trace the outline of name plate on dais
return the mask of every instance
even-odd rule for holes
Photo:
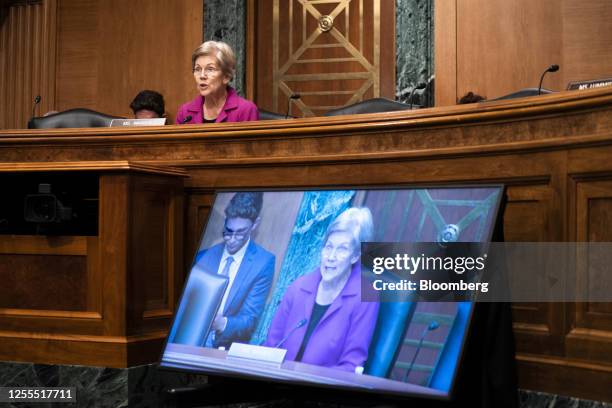
[[[600,88],[603,87],[612,86],[612,78],[604,78],[606,79],[601,79],[582,81],[572,81],[568,83],[567,90],[580,90]]]
[[[232,343],[227,354],[227,359],[231,359],[261,363],[272,365],[279,368],[284,360],[287,350],[279,348],[268,347],[256,345],[239,343]]]

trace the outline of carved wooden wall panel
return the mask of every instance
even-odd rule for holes
[[[588,302],[574,304],[568,311],[569,323],[567,338],[568,355],[577,358],[594,357],[603,362],[612,363],[612,354],[603,351],[612,346],[612,303]],[[575,187],[576,221],[576,237],[578,242],[612,242],[612,178],[608,177],[602,179],[582,177],[576,180],[570,180]],[[609,265],[601,265],[591,259],[588,263],[582,256],[581,261],[581,272],[576,283],[576,289],[588,295],[603,279],[600,274],[609,274]],[[605,281],[609,280],[608,276]]]
[[[182,248],[176,248],[174,241],[177,231],[177,222],[181,218],[176,215],[184,210],[175,185],[165,180],[140,175],[133,178],[131,188],[133,200],[130,205],[131,234],[134,238],[130,252],[131,267],[135,272],[133,279],[128,285],[128,292],[133,299],[141,299],[137,304],[141,306],[133,312],[130,327],[136,332],[156,327],[165,329],[165,322],[161,325],[154,320],[162,319],[166,320],[172,317],[177,298],[176,287],[182,287]]]
[[[271,111],[285,113],[289,96],[298,92],[302,97],[295,102],[296,107],[293,111],[294,116],[316,116],[329,110],[370,98],[384,96],[394,99],[395,78],[394,25],[388,21],[395,21],[394,2],[375,0],[266,0],[257,2],[256,99],[258,106]]]
[[[504,222],[504,237],[506,242],[548,242],[560,239],[558,238],[549,224],[552,218],[552,203],[555,196],[553,188],[550,184],[549,176],[540,184],[512,185],[507,188],[508,202],[505,213]],[[559,308],[549,303],[513,303],[512,310],[516,339],[517,351],[532,352],[536,351],[543,354],[562,354],[562,343],[559,339],[559,334],[562,329],[563,315]]]

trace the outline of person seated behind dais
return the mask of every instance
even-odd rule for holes
[[[232,122],[254,121],[259,119],[259,113],[255,104],[239,96],[229,83],[234,76],[236,61],[233,50],[228,44],[218,41],[206,41],[193,52],[192,59],[193,75],[199,95],[191,101],[182,105],[179,109],[176,118],[176,124],[193,123],[209,123]]]
[[[139,92],[133,100],[130,105],[136,119],[141,119],[160,118],[165,117],[165,105],[163,95],[153,90],[144,90]]]
[[[350,208],[338,216],[328,227],[322,248],[320,266],[312,272],[297,279],[286,291],[272,321],[265,344],[267,346],[287,349],[286,359],[344,370],[353,372],[356,367],[364,365],[368,355],[368,350],[378,315],[378,302],[361,303],[361,292],[360,243],[371,239],[373,227],[371,211],[365,208]]]

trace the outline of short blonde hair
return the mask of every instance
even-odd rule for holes
[[[222,72],[231,80],[235,75],[236,57],[230,45],[224,42],[218,41],[206,41],[197,48],[194,51],[192,55],[192,69],[195,65],[195,61],[202,56],[211,56],[215,58]]]
[[[373,218],[370,210],[366,207],[351,207],[343,212],[329,225],[323,242],[326,242],[330,235],[336,232],[346,232],[350,234],[352,239],[353,253],[356,254],[361,254],[361,243],[370,241],[373,236]]]

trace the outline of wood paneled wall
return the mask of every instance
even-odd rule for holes
[[[152,89],[161,92],[165,96],[167,113],[173,119],[179,105],[191,99],[195,93],[191,70],[191,52],[201,43],[202,29],[202,0],[190,0],[172,3],[161,0],[137,0],[128,2],[117,0],[60,0],[58,66],[58,111],[81,106],[120,116],[131,116],[129,105],[134,96],[142,89]]]
[[[511,1],[499,0],[445,0],[436,2],[435,13],[435,40],[436,106],[455,104],[457,100],[469,90],[492,99],[526,87],[537,87],[541,73],[551,64],[559,64],[561,68],[559,72],[547,75],[542,86],[554,90],[564,90],[569,81],[612,76],[612,23],[612,3],[608,0],[542,0],[538,1],[522,0]]]
[[[45,112],[53,108],[55,104],[55,81],[56,33],[57,0],[46,0],[38,4],[12,6],[8,10],[6,18],[1,24],[0,29],[0,128],[24,128],[30,117],[36,94],[42,96],[38,112]]]
[[[130,102],[141,89],[155,89],[164,95],[168,115],[172,121],[179,105],[191,99],[196,93],[191,73],[191,53],[202,41],[202,0],[187,0],[170,4],[162,0],[136,0],[127,2],[116,0],[43,0],[41,5],[13,6],[1,29],[2,52],[0,58],[3,76],[0,86],[0,128],[24,128],[31,113],[34,96],[40,94],[43,100],[36,114],[41,115],[50,110],[62,110],[80,107],[89,108],[109,114],[131,117]]]

